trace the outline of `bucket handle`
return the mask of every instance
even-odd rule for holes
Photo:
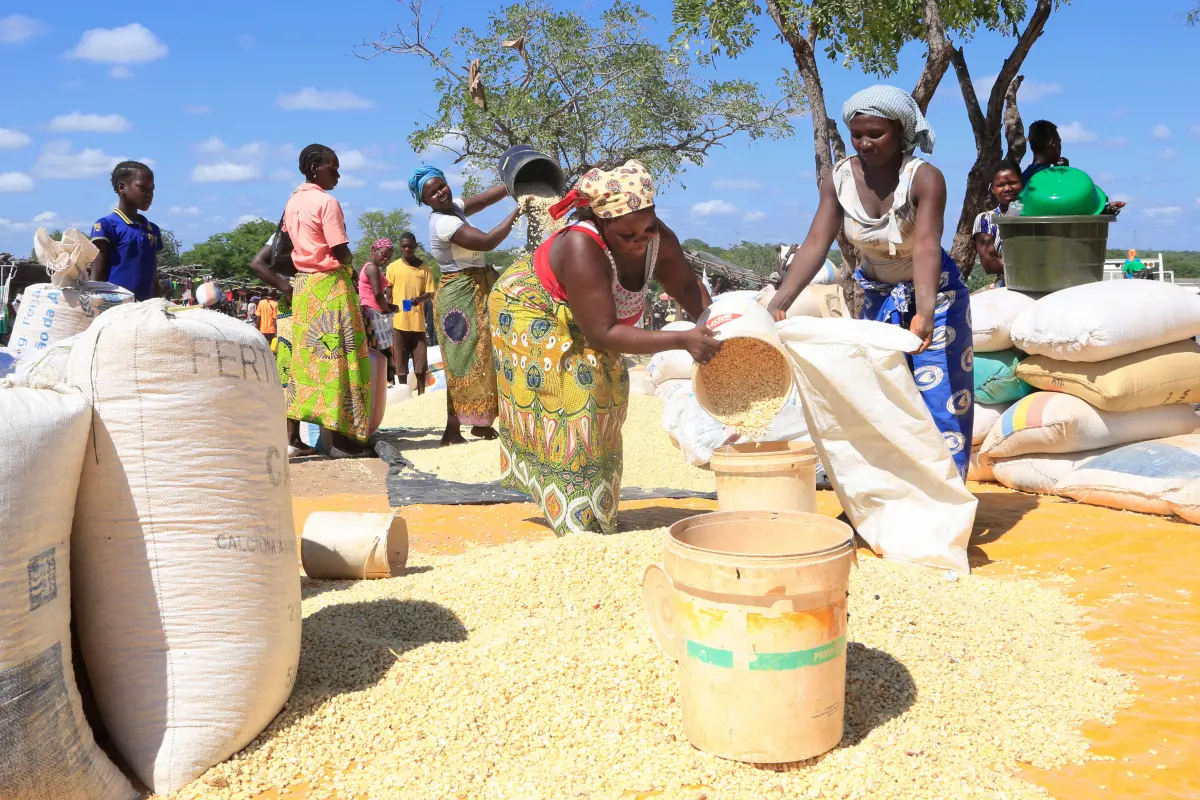
[[[653,638],[667,657],[677,662],[679,658],[680,641],[675,627],[675,588],[670,578],[659,564],[652,564],[645,569],[642,582],[644,604]]]

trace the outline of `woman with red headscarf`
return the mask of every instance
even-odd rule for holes
[[[576,208],[576,220],[545,241],[531,257],[510,266],[490,294],[489,303],[493,350],[498,380],[502,479],[506,487],[532,495],[555,532],[615,532],[622,473],[622,426],[627,409],[629,379],[623,356],[686,348],[700,364],[710,360],[720,345],[704,325],[688,331],[649,331],[641,329],[646,299],[653,278],[695,318],[711,302],[684,258],[677,236],[655,216],[653,182],[640,162],[631,161],[613,171],[590,170],[550,213],[557,219]]]

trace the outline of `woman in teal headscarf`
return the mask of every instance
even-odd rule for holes
[[[503,199],[508,194],[504,186],[498,186],[472,197],[455,200],[441,170],[426,166],[413,171],[408,188],[417,202],[431,207],[429,249],[438,263],[442,277],[434,297],[434,313],[447,381],[447,425],[441,441],[442,446],[466,442],[461,433],[461,425],[472,425],[472,435],[490,439],[498,436],[492,425],[498,414],[497,388],[488,315],[488,295],[497,278],[496,273],[486,263],[484,254],[498,247],[510,233],[520,211],[515,209],[491,231],[485,232],[471,225],[467,218]]]

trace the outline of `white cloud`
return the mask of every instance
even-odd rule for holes
[[[41,22],[19,14],[13,14],[5,17],[0,17],[0,44],[14,44],[23,42],[44,31],[45,27]]]
[[[1144,209],[1142,213],[1148,217],[1160,219],[1169,218],[1173,218],[1181,214],[1184,210],[1179,206],[1163,206]]]
[[[195,148],[197,152],[205,154],[215,154],[223,152],[227,148],[222,140],[217,137],[213,136],[197,144]]]
[[[56,220],[58,216],[57,212],[48,211],[37,214],[32,221],[38,224],[42,224]]]
[[[1168,126],[1160,123],[1153,128],[1152,133],[1152,138],[1160,140],[1171,139],[1171,131]]]
[[[724,200],[710,200],[694,204],[691,210],[693,215],[700,216],[725,215],[736,213],[738,210],[736,206]]]
[[[238,217],[235,221],[237,225],[263,220],[263,216],[256,214],[246,214]]]
[[[168,54],[168,47],[158,40],[152,32],[138,23],[133,23],[122,27],[107,29],[99,28],[86,31],[74,49],[67,53],[65,57],[104,63],[119,64],[145,63],[164,57]]]
[[[366,181],[354,176],[346,174],[341,174],[339,180],[339,187],[350,188],[360,188],[367,185]]]
[[[186,207],[176,206],[171,206],[168,210],[168,214],[174,215],[195,216],[200,213],[199,207],[195,206]]]
[[[110,78],[117,79],[130,79],[134,77],[134,73],[129,68],[119,65],[111,68],[107,73]]]
[[[192,180],[202,183],[211,182],[237,182],[255,180],[261,177],[261,168],[252,164],[241,164],[227,161],[223,161],[215,164],[197,165],[192,172]]]
[[[57,132],[117,133],[130,130],[132,126],[127,119],[118,114],[103,115],[77,112],[54,117],[49,124],[49,130]]]
[[[1173,148],[1167,148],[1159,153],[1159,157],[1163,159],[1172,159],[1176,158],[1178,154]]]
[[[366,156],[361,150],[355,149],[338,152],[338,160],[341,169],[350,170],[372,170],[376,171],[389,169],[389,165],[382,163],[373,161]]]
[[[85,149],[77,153],[72,153],[70,143],[66,141],[55,141],[45,145],[34,166],[34,172],[41,177],[53,179],[80,179],[95,178],[107,175],[118,162],[125,160],[124,156],[109,155],[98,149]]]
[[[753,211],[746,213],[743,217],[743,221],[748,222],[753,222],[765,219],[766,215],[763,211]]]
[[[387,191],[408,191],[408,184],[407,180],[387,180],[379,183],[378,185],[380,189]]]
[[[1098,138],[1097,134],[1085,129],[1081,123],[1076,120],[1064,126],[1059,126],[1059,132],[1061,140],[1064,144],[1082,144],[1095,142]]]
[[[762,184],[756,181],[745,179],[717,179],[712,182],[712,188],[720,190],[748,191],[762,189]]]
[[[360,110],[374,107],[374,103],[348,90],[319,90],[313,87],[306,87],[298,92],[290,94],[281,93],[277,99],[276,104],[286,110],[320,110],[324,111],[345,110]]]
[[[1102,144],[1105,148],[1114,149],[1125,147],[1127,144],[1127,140],[1123,137],[1110,137],[1112,138],[1105,139]]]
[[[0,128],[0,151],[20,149],[30,144],[31,138],[26,134],[20,131],[13,129]]]
[[[205,115],[211,112],[211,107],[204,105],[189,105],[184,107],[184,113],[191,115]]]
[[[35,185],[34,181],[29,175],[18,172],[6,172],[0,174],[0,193],[20,193],[32,191]]]
[[[1063,88],[1060,84],[1052,82],[1040,82],[1027,80],[1022,82],[1018,94],[1018,102],[1035,102],[1063,92]],[[986,106],[987,100],[998,75],[994,74],[977,79],[974,83],[975,90],[981,104]],[[961,93],[957,94],[961,97]]]

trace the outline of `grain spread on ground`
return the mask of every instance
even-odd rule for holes
[[[416,468],[448,480],[469,483],[496,481],[500,480],[500,453],[498,441],[486,441],[468,436],[468,444],[442,448],[437,447],[445,424],[445,397],[443,392],[428,392],[422,396],[389,407],[383,423],[384,428],[400,427],[406,431],[399,447]],[[671,444],[662,426],[663,403],[655,398],[641,395],[631,395],[622,434],[624,439],[624,472],[621,485],[648,489],[669,488],[708,492],[716,491],[712,472],[687,464]]]
[[[790,367],[779,352],[762,340],[745,337],[737,337],[724,342],[720,350],[708,364],[700,365],[698,380],[704,384],[710,406],[707,410],[717,419],[750,439],[759,438],[768,428],[783,404],[790,387]]]
[[[1029,581],[966,576],[950,582],[942,572],[868,558],[850,576],[845,734],[840,746],[825,756],[797,764],[763,767],[724,760],[691,748],[682,731],[677,668],[650,639],[639,582],[644,566],[662,558],[662,530],[475,549],[454,557],[415,556],[405,577],[363,582],[305,581],[303,650],[295,691],[284,712],[251,745],[174,796],[178,798],[248,798],[263,790],[320,780],[310,798],[367,797],[377,800],[470,797],[505,799],[654,797],[723,800],[747,798],[1045,798],[1044,791],[1015,775],[1022,764],[1051,767],[1089,759],[1087,741],[1077,730],[1088,719],[1111,723],[1114,710],[1128,700],[1129,679],[1098,665],[1077,621],[1078,612],[1060,591]]]

